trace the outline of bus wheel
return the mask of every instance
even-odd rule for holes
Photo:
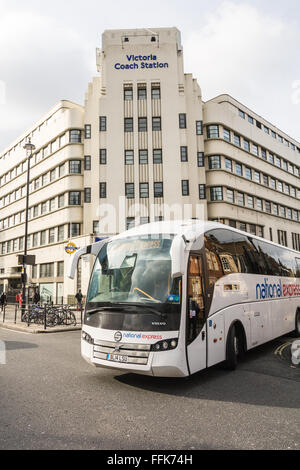
[[[226,353],[226,357],[225,366],[227,370],[231,370],[232,371],[236,370],[238,362],[238,357],[240,353],[242,345],[241,344],[241,340],[236,327],[234,324],[230,329],[227,340]]]
[[[295,327],[295,333],[296,337],[300,337],[300,309],[298,309],[296,314]]]

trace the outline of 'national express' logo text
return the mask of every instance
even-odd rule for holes
[[[273,299],[285,297],[300,297],[300,284],[282,284],[281,280],[277,283],[269,283],[266,277],[263,284],[257,284],[256,289],[256,299],[264,300],[265,299]]]

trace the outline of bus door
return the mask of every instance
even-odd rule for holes
[[[207,334],[206,329],[205,307],[204,300],[204,268],[202,255],[190,255],[188,270],[188,284],[187,307],[187,328],[186,332],[187,350],[187,357],[190,373],[193,374],[206,368],[207,358],[206,338]]]

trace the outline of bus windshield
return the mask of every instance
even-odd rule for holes
[[[87,300],[89,310],[102,304],[150,304],[154,305],[165,304],[180,304],[180,281],[171,279],[171,258],[170,251],[173,240],[172,236],[163,235],[154,237],[148,236],[142,236],[112,241],[103,247],[97,258],[92,275]]]

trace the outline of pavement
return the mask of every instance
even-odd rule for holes
[[[16,313],[15,306],[7,306],[5,314],[5,318],[3,318],[3,312],[0,312],[0,329],[12,330],[14,331],[33,334],[42,334],[59,333],[69,331],[74,331],[81,330],[81,313],[74,310],[77,322],[77,326],[71,326],[61,325],[54,327],[47,327],[45,331],[44,325],[40,325],[30,324],[29,326],[25,323],[21,321],[21,312],[19,308],[17,311],[17,316]]]

